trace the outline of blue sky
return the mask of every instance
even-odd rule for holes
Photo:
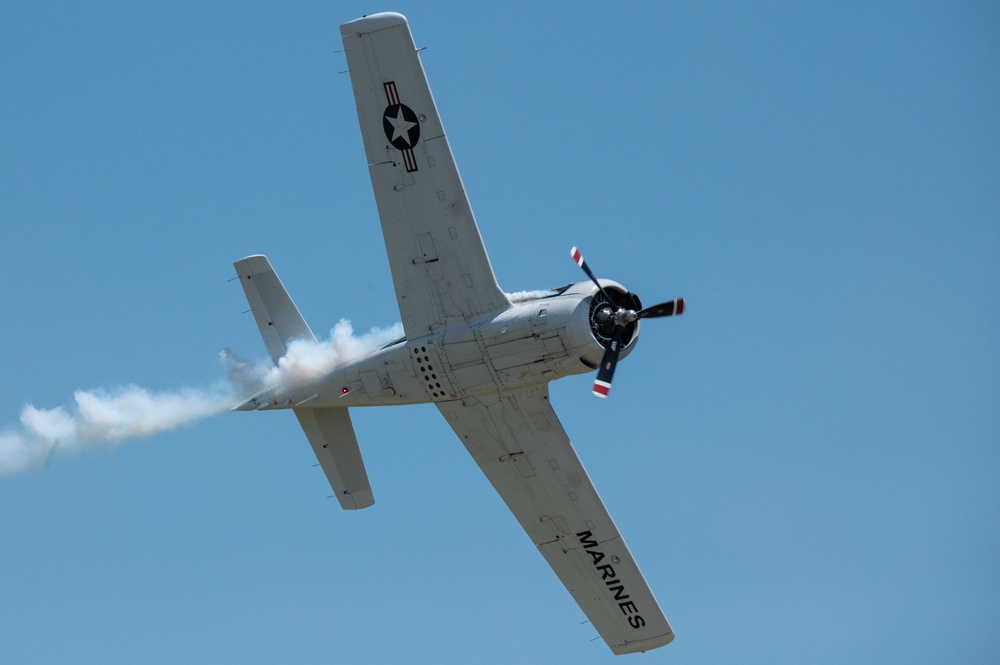
[[[337,25],[366,13],[392,9],[407,14],[498,278],[507,291],[552,287],[583,278],[567,251],[578,244],[595,272],[623,283],[649,302],[685,295],[685,317],[645,324],[637,349],[619,368],[611,400],[597,401],[585,375],[551,385],[555,408],[678,635],[673,645],[629,660],[680,663],[995,663],[1000,655],[1000,315],[1000,13],[991,3],[847,3],[824,8],[791,3],[650,3],[615,12],[608,3],[295,3],[13,3],[0,7],[0,212],[3,223],[3,337],[0,430],[16,434],[24,406],[71,409],[74,392],[137,385],[152,391],[212,388],[225,375],[217,354],[225,346],[253,359],[266,356],[230,263],[248,254],[266,253],[317,334],[348,317],[358,333],[398,320]],[[355,514],[340,511],[291,413],[224,413],[172,431],[75,453],[57,450],[44,467],[0,478],[0,661],[7,663],[346,662],[610,662],[613,658],[432,406],[354,412],[377,504]]]

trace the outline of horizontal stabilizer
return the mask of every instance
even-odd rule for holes
[[[316,342],[315,337],[265,256],[261,255],[254,255],[235,262],[234,266],[271,359],[276,366],[280,358],[286,354],[288,345],[292,340],[301,339]]]
[[[361,509],[373,505],[374,499],[353,426],[347,408],[318,408],[314,409],[299,408],[293,409],[342,508],[346,510]]]

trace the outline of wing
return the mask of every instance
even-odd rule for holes
[[[369,168],[405,334],[412,340],[423,336],[445,323],[447,317],[471,318],[510,305],[495,279],[405,17],[384,12],[341,25],[341,29]]]
[[[504,394],[491,400],[438,403],[439,409],[536,546],[615,654],[649,650],[669,643],[675,636],[620,534],[590,480],[548,400],[548,389],[543,386],[529,391]]]

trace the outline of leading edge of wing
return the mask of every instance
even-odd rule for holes
[[[502,394],[491,398],[441,403],[437,406],[498,493],[612,651],[619,654],[650,650],[668,644],[675,636],[625,542],[606,509],[550,404],[546,385],[526,391]]]

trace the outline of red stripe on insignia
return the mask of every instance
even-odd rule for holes
[[[387,98],[389,104],[392,105],[398,104],[398,98],[396,92],[395,85],[394,81],[385,82],[384,86]]]
[[[607,398],[610,390],[610,384],[599,380],[595,380],[592,390],[593,394],[598,397],[603,398]]]
[[[412,172],[417,171],[417,167],[414,155],[412,149],[407,149],[403,151],[405,164],[407,172]]]

